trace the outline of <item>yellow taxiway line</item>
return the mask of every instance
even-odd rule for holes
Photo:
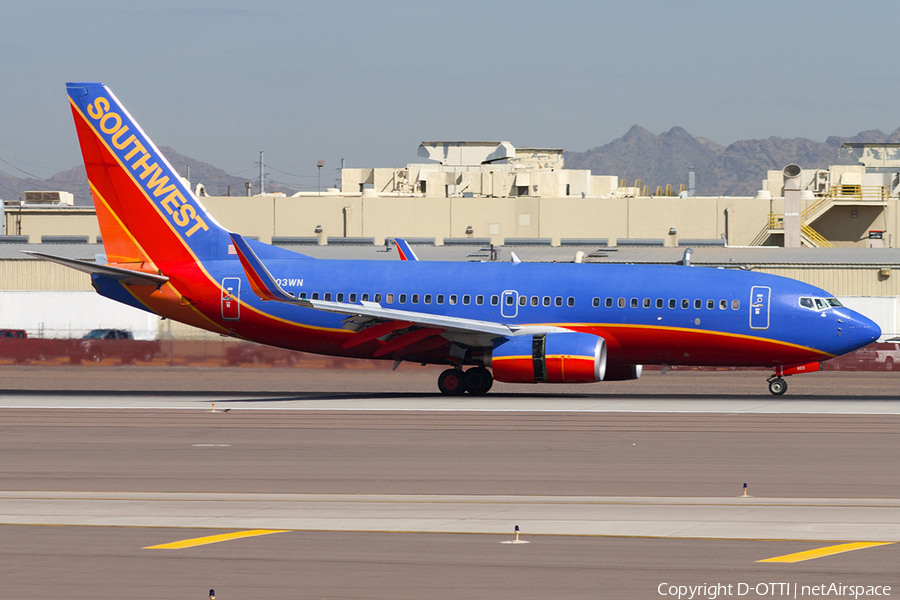
[[[178,541],[170,543],[146,547],[142,549],[181,549],[250,537],[260,536],[289,531],[291,530],[279,530],[257,529],[232,533],[209,536]]]
[[[855,542],[825,547],[817,549],[760,560],[755,562],[774,563],[792,563],[805,561],[846,552],[873,547],[891,544],[896,542]]]

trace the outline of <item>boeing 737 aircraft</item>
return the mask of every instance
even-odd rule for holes
[[[644,365],[765,366],[775,370],[768,380],[773,395],[787,390],[783,376],[819,370],[821,361],[855,350],[880,337],[879,327],[866,317],[844,307],[826,291],[794,280],[754,272],[682,266],[440,262],[418,261],[408,245],[400,243],[402,262],[318,260],[247,238],[220,227],[108,88],[99,83],[68,83],[68,92],[108,263],[96,264],[37,253],[32,254],[90,273],[94,288],[105,297],[213,332],[293,350],[337,356],[448,365],[437,380],[440,391],[448,395],[487,393],[494,380],[518,383],[566,383],[637,379]]]

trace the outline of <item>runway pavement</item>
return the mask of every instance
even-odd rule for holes
[[[900,418],[893,374],[819,374],[781,399],[760,392],[765,373],[676,373],[638,381],[643,387],[567,386],[554,396],[542,388],[512,385],[482,399],[449,399],[430,392],[423,376],[404,391],[375,391],[368,373],[317,373],[313,389],[293,390],[290,370],[235,369],[247,373],[237,391],[219,371],[157,373],[137,368],[44,370],[43,382],[26,366],[5,379],[0,400],[0,598],[198,598],[217,587],[217,597],[322,598],[662,598],[659,585],[782,583],[801,586],[832,583],[899,586],[900,544],[873,545],[900,541]],[[815,550],[794,562],[756,562]],[[515,524],[528,544],[511,544]]]

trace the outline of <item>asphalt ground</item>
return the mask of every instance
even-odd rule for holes
[[[514,405],[538,395],[543,403],[597,396],[671,404],[671,412],[607,412],[243,410],[210,413],[205,405],[189,410],[125,409],[0,408],[0,480],[3,491],[170,492],[276,494],[369,494],[731,498],[741,495],[744,482],[754,498],[899,499],[900,415],[803,414],[732,414],[728,402],[771,398],[764,390],[765,372],[676,373],[652,373],[636,382],[553,388],[497,385],[497,398]],[[510,534],[293,531],[174,550],[144,549],[148,546],[223,533],[220,529],[196,528],[0,525],[0,598],[205,598],[212,587],[220,598],[658,598],[660,585],[732,584],[730,597],[738,597],[739,583],[753,589],[741,597],[793,595],[790,586],[829,584],[900,587],[898,543],[786,564],[755,561],[840,543],[805,540],[703,539],[576,535],[533,535],[522,521],[524,545],[500,544],[514,537]],[[295,371],[286,368],[190,369],[126,367],[3,367],[1,397],[39,401],[54,390],[88,401],[97,394],[127,397],[153,392],[150,398],[244,392],[241,399],[271,401],[271,395],[374,399],[389,403],[409,397],[433,399],[435,370],[410,368],[409,372]],[[791,378],[787,399],[895,402],[896,374],[821,373]],[[678,406],[699,398],[715,399],[724,409],[703,413],[678,413]],[[61,499],[51,513],[68,516],[71,506]],[[780,588],[754,586],[784,582]]]
[[[896,565],[900,562],[900,543],[790,564],[768,564],[755,561],[816,546],[806,542],[726,541],[551,536],[529,537],[530,544],[501,544],[512,536],[333,532],[288,532],[178,550],[148,550],[146,546],[211,534],[209,530],[197,529],[0,526],[0,594],[3,598],[204,599],[212,587],[218,600],[251,599],[411,599],[508,598],[532,599],[663,598],[658,591],[660,584],[676,585],[731,584],[731,593],[719,597],[794,597],[773,586],[756,588],[758,584],[818,585],[827,584],[892,586],[894,596],[900,588]],[[738,596],[738,585],[744,583],[754,591]]]
[[[374,367],[369,361],[342,361],[342,369],[276,367],[266,364],[237,367],[187,367],[123,365],[111,362],[98,365],[19,366],[10,364],[0,366],[0,390],[113,392],[124,391],[157,392],[173,391],[206,393],[239,392],[261,393],[336,394],[348,397],[367,395],[421,394],[438,395],[437,379],[443,367],[404,363],[395,371]],[[772,372],[764,370],[745,370],[695,371],[679,368],[662,375],[660,371],[646,371],[639,380],[590,384],[552,384],[536,385],[495,383],[490,396],[509,394],[554,398],[578,396],[585,397],[609,397],[698,398],[724,396],[729,398],[754,397],[770,397],[765,380]],[[802,397],[819,398],[897,398],[900,394],[900,373],[871,371],[827,371],[787,377],[788,390],[783,398]]]

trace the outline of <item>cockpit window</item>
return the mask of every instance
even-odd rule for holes
[[[842,307],[842,304],[835,298],[819,298],[801,297],[798,302],[802,307],[817,311],[824,310],[835,307]]]

